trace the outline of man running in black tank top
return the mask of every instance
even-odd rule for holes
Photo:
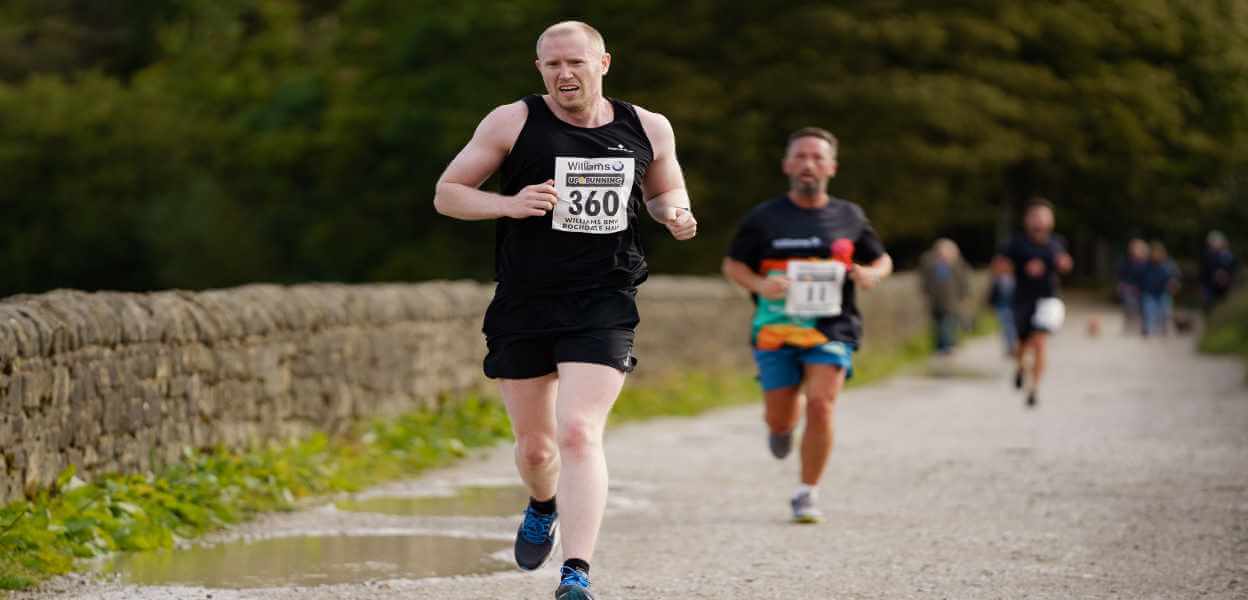
[[[600,34],[586,23],[567,21],[549,27],[538,39],[536,63],[548,93],[496,108],[483,119],[469,143],[449,165],[437,184],[435,206],[441,214],[464,220],[497,219],[496,256],[497,291],[483,322],[489,350],[484,362],[486,376],[498,379],[517,443],[516,465],[532,497],[516,539],[515,557],[521,569],[537,569],[548,559],[555,543],[558,518],[565,561],[556,595],[559,600],[592,599],[588,572],[607,497],[607,471],[602,448],[603,428],[627,374],[637,362],[631,351],[638,318],[635,302],[636,288],[648,275],[636,222],[643,207],[679,241],[693,238],[697,227],[676,155],[672,125],[661,115],[602,95],[602,80],[612,62]],[[500,195],[477,189],[496,170],[501,176]]]

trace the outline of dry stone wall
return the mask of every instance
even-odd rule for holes
[[[86,474],[144,471],[175,460],[185,448],[236,447],[320,431],[341,431],[359,419],[413,410],[486,383],[479,370],[484,347],[479,325],[493,286],[469,282],[432,282],[406,285],[257,285],[202,292],[167,291],[147,294],[62,291],[0,300],[0,503],[49,484],[70,463]],[[638,378],[687,369],[750,368],[746,338],[751,307],[745,295],[717,278],[654,277],[642,287]],[[914,279],[899,275],[865,297],[872,344],[904,339],[928,326]]]

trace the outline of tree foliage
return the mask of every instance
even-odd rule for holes
[[[603,30],[614,59],[606,91],[667,115],[675,125],[680,153],[702,225],[699,241],[678,246],[653,225],[646,225],[655,270],[712,272],[739,217],[752,205],[786,188],[778,166],[785,134],[808,123],[828,127],[841,139],[841,174],[833,183],[834,194],[861,202],[904,264],[935,236],[953,234],[974,258],[986,255],[1013,208],[1034,193],[1058,202],[1060,224],[1086,254],[1094,241],[1141,233],[1192,246],[1206,227],[1248,232],[1248,0],[920,1],[747,3],[622,1],[476,0],[450,4],[425,0],[142,0],[110,11],[83,0],[16,0],[0,10],[0,239],[0,294],[59,287],[134,289],[225,286],[250,281],[364,281],[490,276],[492,225],[441,219],[431,209],[433,181],[489,108],[542,89],[532,65],[534,39],[546,24],[579,17]]]

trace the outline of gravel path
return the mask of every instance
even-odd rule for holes
[[[1190,338],[1151,340],[1082,334],[1087,311],[1074,315],[1066,332],[1052,341],[1051,373],[1034,412],[1023,409],[995,339],[969,343],[957,358],[958,377],[906,376],[846,394],[838,410],[838,443],[821,494],[828,521],[815,527],[788,524],[787,498],[796,479],[796,461],[774,461],[766,451],[758,406],[729,410],[694,419],[664,419],[609,431],[607,449],[616,489],[594,565],[595,588],[602,599],[909,598],[1248,598],[1248,393],[1241,362],[1196,355]],[[318,600],[343,599],[527,599],[551,597],[556,573],[549,568],[534,574],[507,572],[488,576],[375,582],[357,585],[241,590],[130,587],[75,578],[60,579],[37,594],[19,594],[15,598],[136,599],[178,598]],[[457,531],[490,537],[511,536],[517,519],[415,519],[345,514],[324,509],[271,517],[225,535],[261,537],[304,531]],[[507,448],[391,489],[399,491],[485,480],[515,481]]]

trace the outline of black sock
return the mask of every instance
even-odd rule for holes
[[[534,498],[530,497],[529,506],[535,510],[538,514],[545,515],[549,515],[556,512],[556,500],[553,495],[548,501],[539,501]]]
[[[579,570],[588,576],[590,569],[590,565],[586,561],[575,558],[565,560],[563,566],[574,569]]]

